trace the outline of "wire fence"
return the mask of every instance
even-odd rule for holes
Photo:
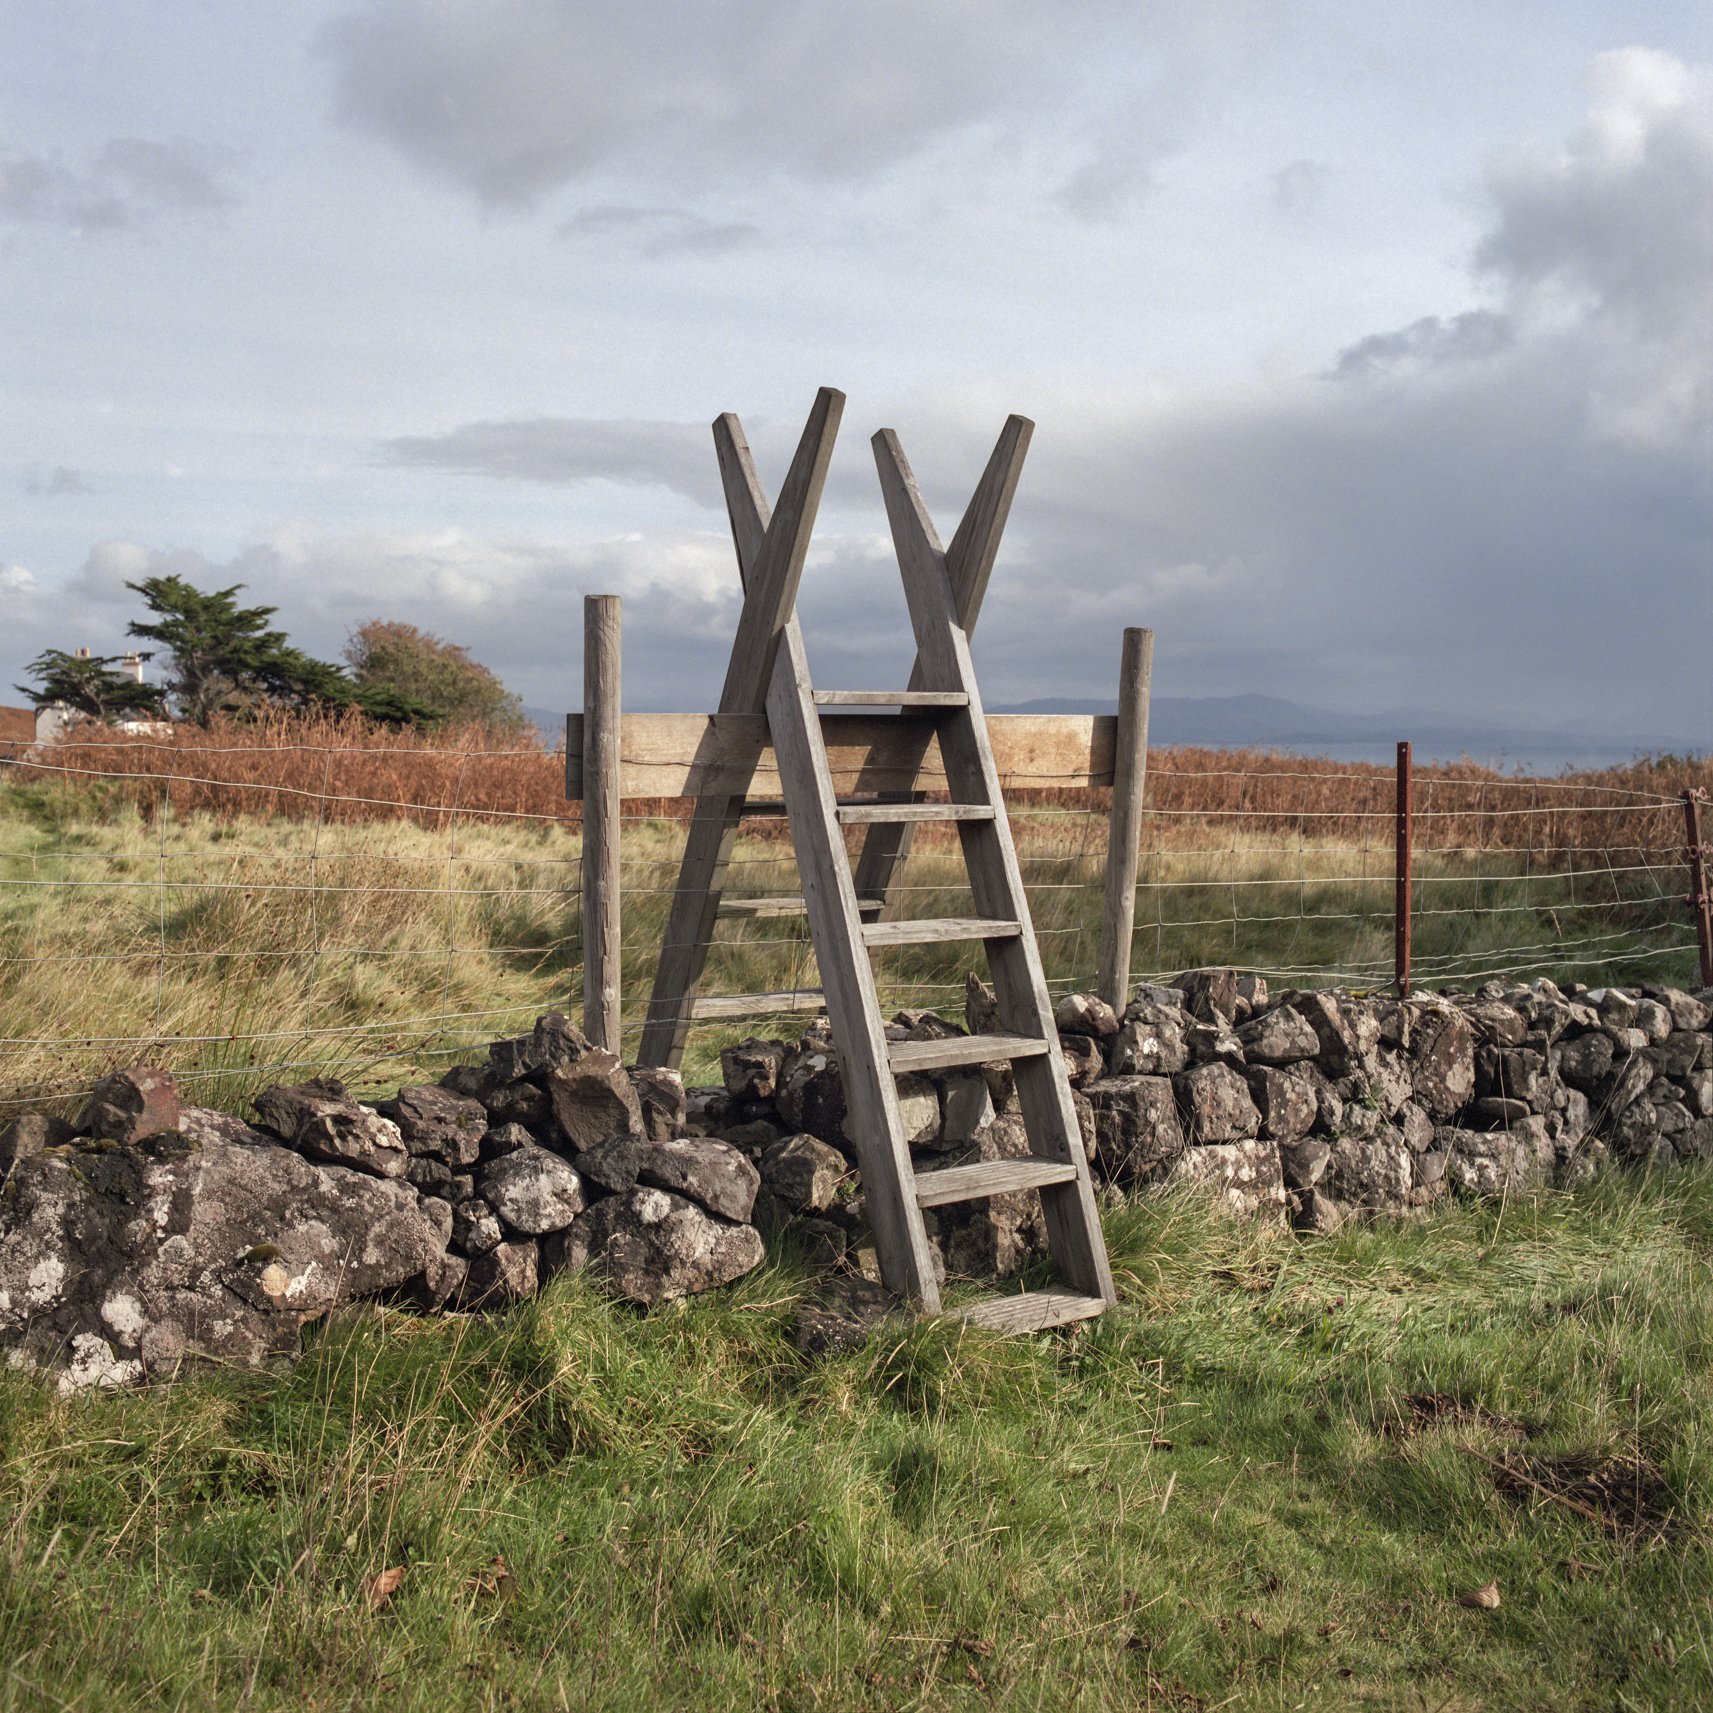
[[[457,732],[427,739],[302,718],[246,727],[139,734],[84,730],[51,747],[17,750],[0,770],[0,1111],[67,1105],[114,1064],[165,1063],[207,1104],[233,1103],[268,1079],[337,1073],[361,1088],[430,1075],[547,1009],[579,1010],[582,973],[578,805],[563,801],[563,757],[533,745],[498,745]],[[1680,792],[1713,782],[1708,762],[1661,762],[1572,779],[1511,778],[1468,766],[1416,770],[1414,980],[1426,987],[1528,976],[1698,984]],[[1380,987],[1392,980],[1394,787],[1391,770],[1240,752],[1169,750],[1151,757],[1132,950],[1132,981],[1166,980],[1195,965],[1230,964],[1284,985]],[[1057,993],[1092,986],[1098,955],[1109,793],[1039,780],[1010,798],[1010,818],[1050,987]],[[744,821],[733,844],[724,897],[754,913],[721,920],[709,946],[700,993],[812,994],[818,984],[806,921],[780,912],[798,884],[788,825],[776,818]],[[624,1047],[633,1052],[655,975],[693,802],[665,799],[626,803],[622,826]],[[954,828],[921,826],[891,894],[899,916],[974,915]],[[883,1004],[960,1012],[973,947],[925,944],[875,953]],[[694,1031],[687,1073],[706,1074],[724,1040],[800,1027],[798,1006]]]

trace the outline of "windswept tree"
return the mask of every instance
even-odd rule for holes
[[[108,723],[131,717],[158,716],[164,712],[165,692],[161,686],[144,683],[122,669],[122,658],[73,654],[50,648],[25,667],[37,684],[16,686],[38,708],[60,705],[88,718]]]
[[[290,644],[284,632],[268,626],[277,609],[269,606],[240,607],[236,599],[242,584],[211,592],[201,591],[177,575],[151,577],[126,585],[141,596],[154,619],[129,624],[130,634],[155,642],[168,653],[167,687],[181,718],[206,727],[220,713],[242,716],[264,707],[353,707],[388,723],[433,722],[439,717],[432,706],[395,691],[372,696],[336,665],[317,660]]]
[[[430,707],[444,721],[480,725],[500,733],[517,734],[527,723],[520,700],[507,689],[490,669],[471,659],[467,650],[407,623],[376,619],[364,624],[350,636],[344,654],[360,693],[393,695]]]

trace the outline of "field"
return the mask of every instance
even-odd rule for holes
[[[642,1317],[561,1282],[539,1304],[496,1322],[419,1320],[381,1308],[340,1317],[289,1373],[204,1372],[159,1392],[67,1401],[17,1376],[0,1376],[0,1706],[35,1709],[853,1708],[1680,1709],[1713,1702],[1713,1177],[1611,1181],[1529,1204],[1454,1208],[1428,1222],[1306,1243],[1229,1224],[1192,1204],[1159,1199],[1109,1212],[1122,1306],[1073,1338],[1001,1341],[935,1321],[814,1365],[795,1355],[788,1329],[806,1280],[786,1255],[717,1297]],[[1495,1583],[1496,1610],[1459,1602]]]

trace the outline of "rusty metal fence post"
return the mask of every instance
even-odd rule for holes
[[[1412,919],[1413,774],[1411,742],[1404,741],[1397,744],[1396,773],[1395,919],[1394,974],[1399,998],[1407,998],[1410,984],[1412,940]]]
[[[1687,899],[1695,924],[1699,957],[1700,976],[1703,987],[1713,987],[1713,903],[1710,899],[1707,872],[1708,847],[1701,839],[1700,810],[1707,797],[1702,788],[1688,788],[1682,793],[1687,841],[1686,857],[1690,876],[1690,891]]]

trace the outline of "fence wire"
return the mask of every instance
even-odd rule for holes
[[[130,738],[98,731],[14,755],[0,770],[0,1112],[70,1102],[116,1063],[166,1063],[209,1104],[234,1103],[267,1079],[336,1073],[363,1087],[430,1075],[551,1008],[580,1010],[582,941],[579,809],[563,800],[563,757],[535,747],[386,739],[302,728]],[[1697,981],[1679,791],[1708,773],[1691,764],[1682,778],[1645,768],[1633,781],[1505,778],[1468,769],[1416,769],[1414,978],[1425,987],[1524,978]],[[1300,765],[1239,753],[1172,751],[1152,759],[1136,889],[1132,981],[1166,981],[1195,965],[1231,964],[1284,985],[1386,986],[1392,978],[1394,813],[1389,769]],[[1055,995],[1090,986],[1098,961],[1109,793],[1042,775],[1011,795],[1009,817],[1049,986]],[[622,827],[622,991],[628,1053],[647,1012],[694,803],[665,798],[626,805]],[[707,943],[698,994],[814,994],[818,981],[806,920],[768,902],[761,914],[723,916]],[[875,953],[876,984],[887,1012],[926,1006],[961,1017],[966,972],[983,964],[973,944],[899,946]],[[955,828],[919,825],[890,891],[889,915],[974,916]],[[723,879],[728,908],[793,897],[798,883],[788,824],[778,816],[741,822]],[[794,1033],[807,1019],[796,1006],[695,1027],[688,1070],[706,1073],[720,1044],[744,1033]],[[662,995],[667,1011],[686,1016],[695,993]]]

